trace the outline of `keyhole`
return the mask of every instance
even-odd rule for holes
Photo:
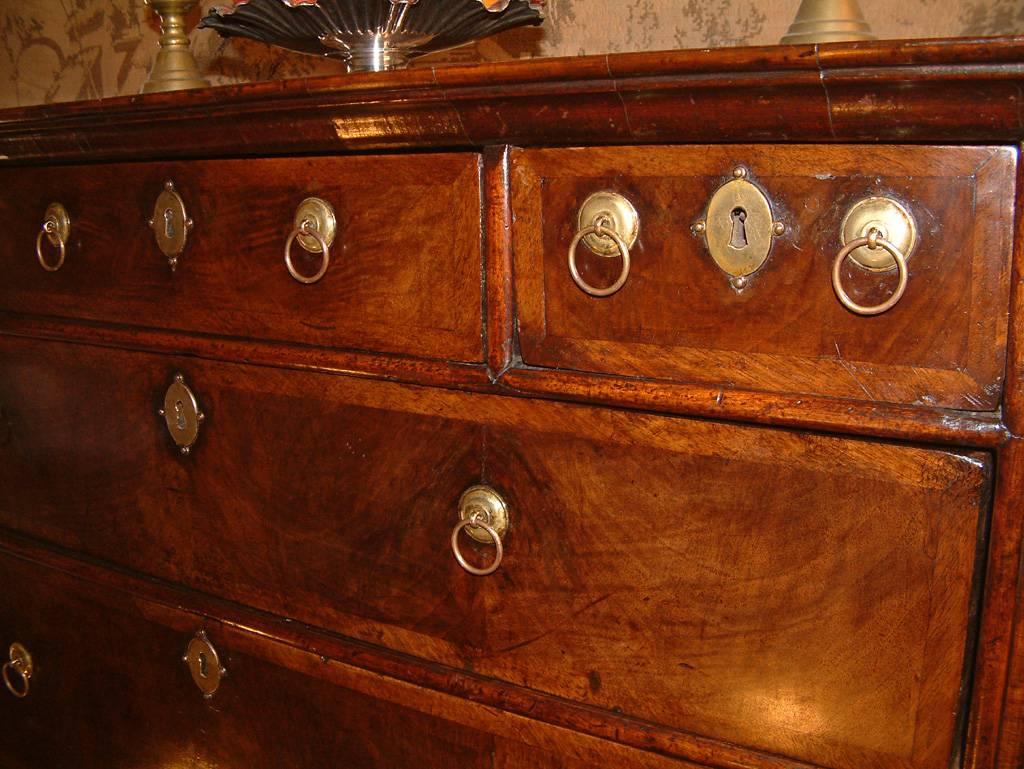
[[[164,224],[165,228],[165,237],[172,240],[175,236],[174,224],[173,221],[174,217],[173,210],[167,207],[163,213]]]
[[[741,250],[747,247],[748,243],[745,227],[745,221],[747,217],[747,212],[741,207],[737,207],[731,212],[732,224],[732,233],[729,246],[734,249]]]
[[[184,412],[184,403],[180,400],[175,403],[174,409],[175,413],[175,421],[178,431],[184,431],[187,426],[187,421]]]
[[[198,654],[199,675],[203,678],[208,678],[208,664],[207,657],[203,651]]]

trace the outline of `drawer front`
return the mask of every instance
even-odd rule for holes
[[[482,361],[480,206],[479,159],[473,154],[211,161],[0,170],[0,222],[6,235],[0,243],[0,310],[245,338],[257,338],[473,362]],[[299,204],[307,197],[318,197],[332,205],[338,226],[327,271],[319,282],[306,285],[290,277],[283,255]],[[172,179],[194,224],[174,272],[148,224],[165,181]],[[51,202],[61,202],[72,222],[63,265],[55,273],[42,269],[33,248]],[[316,272],[322,259],[293,242],[291,249],[296,270],[306,277]],[[43,237],[43,257],[55,265],[59,253]]]
[[[979,529],[988,505],[990,460],[985,456],[412,387],[364,380],[8,339],[0,343],[0,404],[3,408],[1,525],[246,604],[430,660],[721,741],[840,769],[945,767],[956,743]],[[471,577],[456,564],[448,544],[462,491],[482,482],[504,494],[512,514],[503,563],[491,577]],[[180,456],[155,412],[176,369],[184,372],[206,416],[190,455]],[[493,549],[461,540],[473,563],[493,557]]]
[[[18,700],[0,684],[0,765],[8,769],[187,767],[234,769],[242,766],[305,769],[339,766],[355,769],[450,769],[595,769],[612,765],[626,769],[693,769],[697,766],[554,727],[353,667],[346,662],[307,647],[324,639],[268,637],[239,624],[200,613],[181,600],[157,601],[126,590],[108,573],[96,583],[70,574],[81,567],[63,558],[66,573],[0,553],[0,576],[6,589],[0,600],[0,664],[7,660],[11,643],[20,644],[32,658],[28,695]],[[204,699],[184,658],[201,628],[224,672],[212,697]],[[16,690],[23,691],[20,675],[9,673]]]
[[[0,686],[0,764],[11,769],[47,769],[72,766],[87,769],[136,769],[143,767],[263,768],[344,766],[356,769],[405,769],[409,767],[490,769],[494,740],[488,734],[303,675],[274,663],[290,657],[287,649],[249,642],[263,657],[237,651],[225,641],[217,623],[6,557],[0,557],[0,579],[6,588],[0,600],[0,643],[5,661],[10,643],[17,642],[30,652],[33,668],[27,697],[16,699]],[[194,634],[204,626],[226,673],[213,697],[206,702],[182,658]],[[17,688],[22,686],[20,676],[11,675]]]
[[[1005,358],[1016,155],[1014,149],[994,147],[758,146],[518,150],[513,157],[514,241],[521,349],[524,362],[537,366],[760,390],[977,410],[993,410],[999,405]],[[916,224],[918,245],[907,260],[907,291],[891,310],[871,317],[854,314],[840,303],[832,279],[833,264],[842,247],[840,235],[847,212],[861,199],[889,196],[909,211]],[[631,202],[639,217],[639,235],[630,251],[631,267],[622,289],[604,298],[587,295],[573,280],[566,261],[582,205],[592,193],[615,191]],[[888,299],[898,285],[898,270],[871,273],[847,259],[841,263],[840,285],[857,304],[874,307]],[[771,219],[748,203],[708,204],[738,166],[769,200]],[[737,287],[714,259],[708,242],[716,242],[715,254],[728,254],[735,240],[752,254],[767,246],[767,260]],[[623,269],[622,258],[595,256],[583,242],[575,251],[580,277],[597,288],[611,285]],[[736,213],[744,205],[751,209],[740,223],[730,221],[726,243],[690,229],[700,221],[709,233],[712,223]],[[783,234],[763,236],[774,221],[785,227]]]

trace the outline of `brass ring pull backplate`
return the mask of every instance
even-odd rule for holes
[[[189,454],[198,437],[200,424],[206,419],[200,408],[196,396],[184,381],[183,375],[176,373],[174,380],[165,393],[163,407],[158,410],[159,415],[163,417],[169,433],[183,455]]]
[[[153,230],[157,246],[166,258],[172,272],[176,269],[181,255],[184,251],[189,234],[194,226],[193,220],[188,217],[184,201],[176,190],[173,181],[166,181],[163,190],[156,200],[152,217],[148,220],[148,226]]]
[[[631,202],[620,194],[608,191],[593,193],[586,199],[581,207],[578,215],[577,232],[570,245],[568,253],[568,267],[575,284],[588,295],[601,298],[613,295],[623,287],[628,279],[631,267],[630,249],[634,246],[639,234],[639,217]],[[576,262],[578,248],[582,241],[596,255],[609,258],[619,256],[622,260],[622,268],[616,282],[605,288],[598,288],[591,285],[582,278]]]
[[[219,688],[222,680],[227,674],[226,670],[221,664],[218,653],[207,637],[205,631],[199,630],[190,642],[182,659],[188,666],[192,679],[203,695],[206,700],[212,698]]]
[[[27,697],[30,692],[30,681],[34,672],[34,666],[30,653],[21,643],[12,643],[9,649],[9,659],[4,664],[0,672],[5,686],[12,695],[20,699]]]
[[[287,239],[284,250],[284,259],[287,270],[293,279],[304,284],[312,284],[321,280],[327,272],[330,262],[330,247],[333,245],[337,229],[337,220],[333,207],[327,202],[319,198],[313,197],[302,200],[295,214],[293,229]],[[305,275],[298,271],[293,261],[292,248],[296,241],[307,252],[321,255],[320,268],[312,275]]]
[[[51,203],[44,214],[44,221],[36,239],[35,250],[40,266],[48,272],[55,272],[63,266],[65,260],[71,225],[69,215],[63,205],[59,203]],[[58,260],[51,264],[43,254],[44,237],[58,252]]]
[[[452,551],[459,565],[470,574],[477,576],[487,576],[497,571],[504,557],[504,547],[502,538],[508,530],[509,520],[509,511],[504,499],[490,486],[479,485],[471,487],[464,492],[459,501],[459,520],[452,531],[450,543]],[[489,566],[480,569],[469,563],[463,554],[459,545],[459,536],[464,531],[471,538],[483,544],[492,544],[495,548],[495,555]]]
[[[879,315],[893,308],[902,298],[907,288],[909,277],[907,262],[918,245],[918,233],[915,220],[908,210],[896,200],[886,197],[871,197],[860,200],[852,206],[844,218],[841,229],[843,247],[833,262],[832,271],[833,288],[840,302],[850,311],[863,316]],[[864,306],[854,302],[842,284],[842,266],[848,258],[863,269],[875,272],[898,270],[898,284],[891,296],[880,305]]]

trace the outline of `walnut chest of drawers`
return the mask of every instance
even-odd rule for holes
[[[1019,140],[1024,136],[1024,39],[996,39],[620,55],[287,82],[6,111],[0,124],[0,766],[15,768],[296,767],[542,769],[717,767],[721,769],[990,769],[1024,762],[1024,636],[1021,594],[1024,446]]]

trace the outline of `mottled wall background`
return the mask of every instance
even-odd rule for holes
[[[0,107],[138,93],[146,76],[157,45],[158,24],[142,0],[0,0]],[[794,16],[800,0],[548,0],[547,20],[542,30],[515,31],[433,59],[455,61],[533,56],[575,55],[616,51],[771,44],[779,41]],[[1024,0],[861,0],[861,7],[877,35],[886,38],[941,37],[969,35],[1024,34]],[[215,84],[340,72],[339,64],[290,54],[248,41],[223,41],[210,29],[192,32],[193,47],[203,73]],[[191,27],[219,0],[203,0],[189,19]]]

